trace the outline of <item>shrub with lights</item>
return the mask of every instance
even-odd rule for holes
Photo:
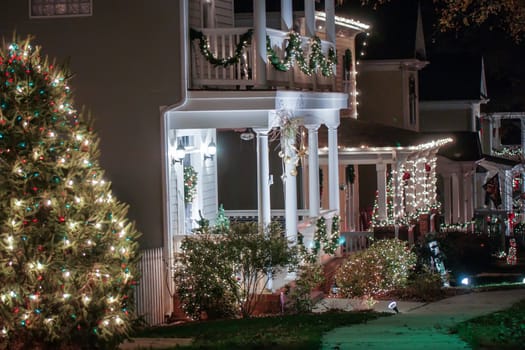
[[[262,293],[268,285],[270,277],[285,267],[294,266],[296,256],[295,249],[289,247],[282,228],[278,223],[273,223],[264,229],[259,227],[256,223],[232,223],[228,229],[216,227],[205,229],[203,234],[186,237],[181,245],[181,251],[176,257],[174,276],[177,292],[183,308],[187,315],[195,319],[200,319],[205,315],[209,318],[218,318],[239,315],[243,317],[250,317],[261,297]],[[216,234],[217,230],[222,234]]]
[[[127,336],[134,318],[132,296],[137,274],[137,232],[132,224],[126,219],[128,207],[112,196],[110,182],[106,181],[98,160],[99,152],[97,135],[74,109],[72,96],[68,83],[70,75],[66,69],[52,64],[40,54],[40,47],[31,45],[31,38],[21,40],[15,39],[0,48],[0,286],[0,348],[17,349],[84,349],[113,348]]]
[[[338,269],[335,276],[337,285],[340,289],[341,294],[347,297],[363,297],[369,299],[380,293],[386,292],[406,285],[409,277],[415,266],[417,257],[408,247],[406,242],[396,239],[385,239],[377,241],[368,249],[351,255],[347,259]]]

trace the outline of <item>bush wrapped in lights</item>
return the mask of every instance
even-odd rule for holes
[[[340,289],[341,294],[347,297],[359,297],[372,298],[377,294],[389,291],[398,288],[403,287],[407,284],[408,278],[415,266],[417,258],[415,253],[411,252],[406,242],[396,239],[384,239],[376,242],[368,249],[351,255],[347,259],[338,269],[335,276],[337,285]]]

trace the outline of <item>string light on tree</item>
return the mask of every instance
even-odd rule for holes
[[[12,43],[0,48],[0,157],[2,162],[0,184],[3,195],[0,201],[0,311],[0,348],[61,348],[78,344],[95,348],[104,348],[126,337],[134,318],[132,296],[137,276],[137,232],[127,220],[127,205],[112,199],[110,182],[103,180],[104,173],[98,162],[98,140],[89,123],[76,113],[68,81],[70,75],[67,70],[49,63],[48,59],[40,56],[40,48],[31,45],[31,38],[21,40],[15,37]],[[114,295],[117,301],[110,308],[106,298],[109,294]],[[114,254],[104,247],[116,246],[119,250]],[[114,320],[106,325],[104,320]]]

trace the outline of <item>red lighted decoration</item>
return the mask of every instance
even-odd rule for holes
[[[426,172],[430,172],[431,171],[431,167],[429,163],[425,163],[425,170]]]
[[[405,181],[410,179],[411,177],[411,176],[410,172],[406,171],[403,174],[402,179]]]
[[[517,251],[516,242],[515,238],[510,238],[509,243],[509,251],[507,255],[507,264],[512,265],[516,265],[517,263]]]

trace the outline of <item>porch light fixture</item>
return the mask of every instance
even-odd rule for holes
[[[212,140],[208,145],[206,150],[206,154],[204,154],[204,160],[209,159],[213,160],[217,150],[215,142]]]
[[[181,142],[179,140],[178,144],[177,148],[176,148],[174,156],[172,158],[172,165],[174,165],[178,162],[182,163],[182,162],[185,157],[185,149]]]

